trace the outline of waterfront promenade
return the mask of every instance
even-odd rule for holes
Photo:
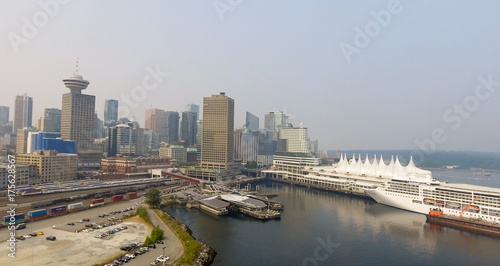
[[[184,252],[184,248],[182,243],[175,234],[156,213],[154,210],[148,208],[147,210],[150,218],[154,226],[159,226],[164,232],[164,245],[157,245],[157,251],[159,246],[160,250],[165,245],[165,255],[170,257],[169,263],[172,263],[179,259],[183,256]]]

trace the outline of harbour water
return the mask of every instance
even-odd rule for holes
[[[276,199],[285,205],[281,220],[261,221],[241,214],[224,217],[219,217],[196,210],[187,210],[182,207],[169,207],[166,211],[191,228],[195,237],[213,247],[218,253],[213,265],[498,265],[499,258],[500,239],[427,224],[423,215],[408,212],[381,205],[367,199],[346,196],[302,187],[270,182],[260,184],[262,192],[275,193],[279,195]],[[433,170],[433,176],[444,181],[485,185],[500,188],[500,173],[492,172],[491,176],[479,176],[467,171],[449,170]]]

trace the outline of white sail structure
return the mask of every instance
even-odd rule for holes
[[[432,179],[432,172],[416,167],[411,157],[410,162],[405,166],[402,165],[398,157],[394,158],[392,155],[389,165],[385,163],[382,154],[378,160],[376,155],[371,162],[369,159],[367,154],[363,162],[359,154],[357,159],[355,154],[353,154],[352,159],[348,160],[347,154],[341,154],[340,159],[334,170],[336,173],[367,176],[389,178],[419,179]]]

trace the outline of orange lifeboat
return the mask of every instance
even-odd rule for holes
[[[431,209],[429,212],[430,215],[435,216],[441,216],[443,213],[441,210],[436,208],[437,209]]]

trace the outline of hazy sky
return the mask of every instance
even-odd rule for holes
[[[285,110],[294,126],[304,122],[312,139],[319,139],[320,147],[326,149],[414,149],[467,150],[500,152],[500,21],[498,1],[280,1],[255,1],[233,0],[209,1],[69,1],[43,0],[38,1],[1,1],[0,18],[1,51],[0,70],[1,105],[11,106],[11,120],[15,94],[26,93],[34,99],[33,124],[42,114],[44,108],[61,108],[62,94],[69,91],[61,81],[74,73],[76,58],[80,58],[79,73],[91,83],[84,93],[96,96],[96,111],[102,120],[105,99],[132,99],[127,107],[143,126],[145,108],[183,111],[188,103],[202,104],[203,98],[222,91],[235,100],[235,127],[243,126],[246,110],[259,116],[262,128],[266,111]],[[149,83],[149,90],[138,87]],[[49,3],[48,8],[39,3]]]

